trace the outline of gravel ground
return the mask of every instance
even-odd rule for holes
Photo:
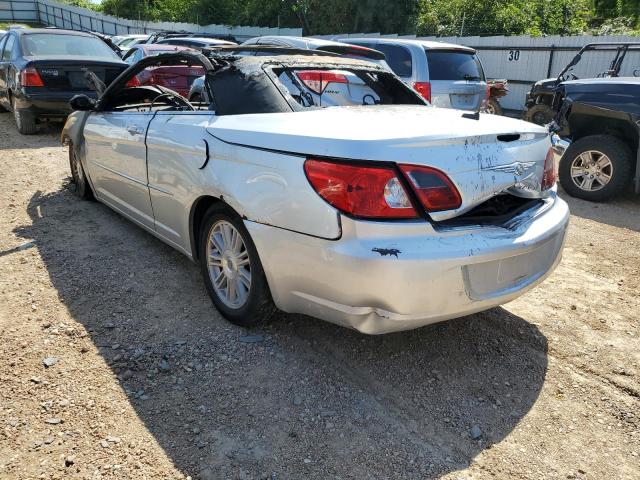
[[[212,308],[196,265],[99,203],[78,201],[69,188],[67,151],[59,146],[56,128],[31,138],[18,135],[9,114],[1,114],[0,123],[0,478],[186,478],[201,479],[232,478],[443,478],[454,479],[497,478],[640,478],[640,365],[638,320],[640,309],[640,201],[629,198],[600,206],[570,199],[573,215],[564,260],[553,276],[529,294],[502,308],[409,332],[371,337],[306,317],[281,314],[269,325],[251,333],[227,323]]]

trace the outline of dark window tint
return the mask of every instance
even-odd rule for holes
[[[200,45],[196,42],[192,42],[194,41],[175,39],[176,40],[172,40],[174,39],[166,41],[160,42],[159,43],[163,44],[180,46],[184,46],[189,47],[196,46]]]
[[[369,47],[380,51],[385,54],[386,60],[387,63],[396,74],[401,77],[410,77],[412,74],[412,61],[411,54],[409,50],[401,46],[380,43],[375,46]]]
[[[435,50],[425,49],[428,62],[429,74],[430,81],[439,80],[469,80],[484,81],[484,75],[481,64],[475,54],[451,50]]]
[[[4,47],[2,55],[2,59],[3,61],[7,61],[11,60],[12,55],[12,51],[15,41],[15,37],[13,36],[9,36]]]
[[[93,36],[88,36],[42,33],[44,34],[33,34],[23,35],[22,40],[22,45],[25,56],[71,56],[92,58],[98,60],[119,60],[119,57],[101,40]]]

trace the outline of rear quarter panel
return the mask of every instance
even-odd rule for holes
[[[320,198],[310,185],[304,173],[304,157],[239,146],[223,142],[215,137],[215,127],[206,132],[210,122],[215,124],[215,118],[209,112],[159,113],[151,122],[147,136],[148,156],[148,179],[156,223],[156,231],[186,253],[191,253],[190,211],[200,198],[209,196],[221,199],[246,220],[323,238],[334,239],[340,237],[340,226],[337,212]],[[210,159],[207,162],[207,143]]]

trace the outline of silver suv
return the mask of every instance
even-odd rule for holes
[[[488,97],[488,91],[483,69],[474,49],[464,46],[431,41],[377,38],[341,38],[337,41],[370,48],[383,52],[390,67],[403,81],[417,90],[420,94],[434,105],[439,107],[472,110],[480,109]]]

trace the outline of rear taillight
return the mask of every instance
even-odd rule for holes
[[[457,209],[461,206],[462,201],[458,191],[446,174],[436,169],[428,167],[415,165],[399,165],[400,169],[407,177],[412,187],[425,209],[429,212]]]
[[[137,87],[141,85],[141,83],[137,76],[133,76],[125,85],[125,88],[128,88]]]
[[[332,71],[312,70],[306,70],[302,71],[297,71],[296,75],[305,85],[309,89],[318,94],[323,93],[329,83],[341,83],[345,84],[349,83],[347,77],[341,73]]]
[[[418,213],[413,206],[408,191],[404,188],[407,182],[427,212],[432,212],[459,208],[462,202],[459,192],[448,177],[439,170],[423,166],[402,164],[397,165],[407,180],[399,178],[396,169],[392,166],[382,166],[362,165],[315,159],[306,159],[304,167],[308,179],[315,190],[326,201],[341,211],[360,218],[416,218]]]
[[[304,166],[305,172],[309,181],[318,194],[331,205],[343,212],[361,218],[417,218],[417,213],[413,207],[405,190],[393,167],[382,167],[364,166],[313,159],[306,159]]]
[[[44,85],[43,81],[38,72],[35,68],[26,68],[20,72],[20,82],[23,87],[43,87]]]
[[[488,84],[485,89],[485,94],[483,99],[481,103],[481,110],[485,110],[489,103],[491,87]]]
[[[547,190],[551,188],[555,185],[557,178],[557,174],[555,158],[553,148],[549,148],[545,159],[543,177],[542,176],[541,189],[543,190]]]
[[[431,102],[431,86],[429,82],[415,82],[413,86],[416,91],[425,99],[429,102]]]

